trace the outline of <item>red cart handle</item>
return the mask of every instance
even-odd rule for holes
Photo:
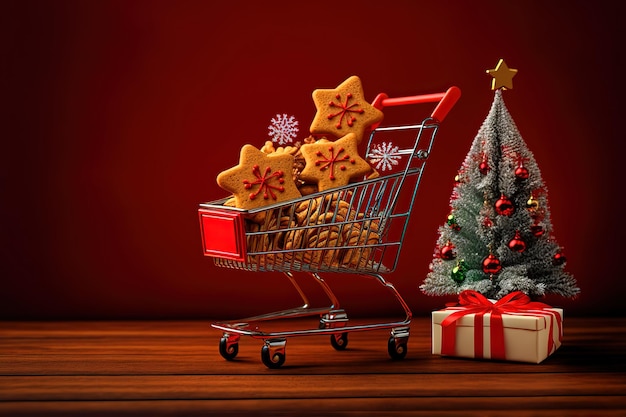
[[[372,101],[372,106],[380,110],[386,107],[412,104],[416,104],[434,102],[438,102],[438,104],[432,113],[430,117],[440,124],[461,96],[461,91],[457,86],[452,86],[444,93],[439,93],[393,98],[389,98],[385,93],[381,93]],[[378,127],[379,123],[372,126],[372,130]]]

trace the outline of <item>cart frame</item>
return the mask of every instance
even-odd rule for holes
[[[366,158],[375,157],[375,139],[380,135],[408,133],[413,142],[407,146],[395,148],[390,156],[396,166],[402,157],[405,164],[391,173],[344,186],[252,210],[246,210],[225,206],[226,199],[200,204],[198,210],[204,255],[212,257],[216,266],[260,272],[282,272],[301,297],[302,306],[238,320],[212,323],[212,327],[223,332],[219,347],[220,354],[229,361],[237,356],[240,337],[245,336],[264,340],[260,359],[269,368],[281,368],[286,358],[287,337],[330,334],[331,345],[338,350],[346,349],[349,332],[391,328],[387,351],[393,360],[406,357],[412,312],[398,291],[383,275],[394,271],[399,261],[401,247],[406,235],[418,188],[440,124],[460,97],[460,89],[452,86],[444,93],[391,98],[381,92],[372,103],[375,108],[437,102],[434,112],[420,123],[382,127],[377,124],[372,126],[367,145]],[[390,291],[404,311],[404,319],[385,322],[351,325],[337,298],[320,273],[348,273],[373,279]],[[295,329],[267,332],[260,330],[257,324],[263,321],[319,315],[317,328]],[[306,295],[294,276],[294,271],[311,275],[329,299],[330,307],[312,308]]]

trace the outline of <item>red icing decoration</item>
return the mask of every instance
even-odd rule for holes
[[[364,110],[361,108],[353,108],[360,105],[356,103],[349,104],[350,100],[353,97],[351,93],[348,93],[344,102],[341,101],[341,95],[339,94],[336,95],[337,103],[333,101],[329,102],[329,107],[333,108],[338,106],[341,110],[335,113],[328,114],[328,119],[331,120],[339,115],[339,120],[335,127],[340,130],[345,116],[346,124],[351,127],[356,120],[352,113],[364,114]]]
[[[320,166],[320,170],[322,171],[329,168],[330,172],[329,177],[331,180],[335,180],[334,171],[335,164],[341,161],[348,161],[354,164],[353,160],[351,160],[349,155],[345,155],[340,158],[340,154],[344,152],[344,148],[340,148],[336,154],[334,152],[334,147],[330,145],[328,149],[329,153],[329,157],[327,157],[321,152],[317,152],[317,156],[323,158],[314,162],[316,166]],[[338,167],[342,170],[346,169],[345,165],[341,165]]]
[[[278,186],[268,183],[273,179],[277,179],[279,184],[284,184],[283,171],[277,171],[270,174],[271,170],[271,167],[266,167],[264,174],[261,174],[260,168],[258,165],[254,165],[252,169],[252,173],[257,179],[253,181],[243,180],[243,182],[245,189],[252,189],[255,185],[259,186],[258,190],[249,195],[250,200],[254,200],[259,193],[263,192],[263,199],[273,198],[276,201],[277,197],[273,190],[276,190],[280,192],[284,192],[284,188],[282,185]]]

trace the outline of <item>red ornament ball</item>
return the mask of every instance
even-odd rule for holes
[[[493,222],[492,221],[489,217],[485,217],[483,220],[482,225],[487,228],[491,228],[493,226]]]
[[[482,262],[482,267],[483,271],[487,274],[493,275],[498,273],[501,271],[502,267],[500,260],[493,254],[489,254]]]
[[[512,251],[522,253],[520,252],[524,252],[526,248],[526,244],[524,240],[522,240],[521,236],[519,231],[516,231],[514,238],[510,241],[509,240],[508,246]]]
[[[553,257],[553,264],[558,266],[559,265],[563,265],[566,261],[566,259],[565,254],[564,256],[562,252],[557,252]]]
[[[487,175],[490,170],[490,169],[489,165],[487,161],[482,161],[479,165],[478,170],[479,168],[479,172],[483,175]]]
[[[529,178],[529,173],[528,169],[523,166],[520,166],[516,168],[515,172],[515,176],[519,179],[520,179],[524,180]]]
[[[496,211],[499,215],[510,216],[515,212],[515,207],[509,198],[502,194],[500,198],[496,202],[494,206]]]
[[[456,251],[454,250],[455,246],[451,243],[449,241],[446,245],[441,248],[440,253],[440,257],[445,260],[451,260],[456,258]]]
[[[540,225],[532,225],[530,229],[532,234],[536,237],[540,237],[543,236],[544,232],[544,230],[542,226]]]

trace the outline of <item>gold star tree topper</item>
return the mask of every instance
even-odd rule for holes
[[[513,89],[512,80],[517,73],[517,69],[512,69],[508,67],[504,60],[505,59],[500,59],[498,63],[494,69],[487,70],[486,72],[493,77],[491,90],[504,89]]]

